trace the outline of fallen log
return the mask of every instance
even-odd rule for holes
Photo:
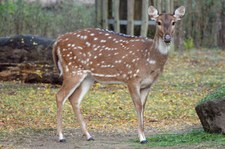
[[[54,68],[52,57],[52,46],[55,40],[37,36],[29,35],[18,35],[10,37],[4,37],[0,38],[0,81],[6,81],[19,80],[26,83],[44,83],[61,84],[61,80],[59,77],[58,73]]]
[[[52,46],[55,40],[53,39],[30,35],[15,35],[17,36],[7,37],[1,37],[0,40],[0,63],[18,63],[29,62],[33,63],[38,62],[43,62],[51,64],[53,63],[52,58]]]
[[[62,79],[59,76],[58,72],[55,70],[53,65],[43,64],[32,64],[24,63],[20,64],[12,63],[0,63],[0,81],[11,81],[15,80],[17,81],[21,81],[25,83],[43,83],[60,84],[62,83]]]

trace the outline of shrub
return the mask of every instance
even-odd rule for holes
[[[86,6],[76,3],[67,3],[65,2],[58,6],[54,8],[44,8],[40,5],[38,3],[28,4],[20,0],[16,1],[18,2],[6,1],[0,5],[0,25],[1,31],[0,36],[8,36],[18,34],[32,34],[49,37],[56,38],[60,34],[67,32],[74,31],[81,28],[91,27],[95,26],[94,6]]]
[[[186,50],[188,50],[194,48],[194,43],[192,38],[187,38],[189,39],[185,39],[184,42],[184,46]]]

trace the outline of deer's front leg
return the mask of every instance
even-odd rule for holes
[[[150,88],[151,86],[145,88],[142,88],[140,91],[141,101],[143,105],[143,108],[145,108],[145,106],[149,92],[150,92]]]
[[[141,98],[141,94],[140,85],[135,83],[130,83],[129,85],[128,83],[128,88],[132,99],[137,113],[138,119],[138,124],[139,122],[138,129],[139,139],[141,144],[143,144],[147,143],[147,142],[144,132],[144,108],[145,102],[142,102]]]

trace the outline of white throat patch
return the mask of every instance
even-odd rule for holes
[[[170,43],[169,45],[165,43],[162,39],[159,39],[158,43],[156,44],[156,48],[159,49],[160,53],[165,55],[166,54],[168,53],[170,47]]]

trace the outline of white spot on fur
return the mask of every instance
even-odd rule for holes
[[[88,42],[84,43],[88,46],[86,47],[90,47],[91,45],[92,44]]]
[[[149,64],[155,64],[157,62],[154,60],[150,60],[152,59],[148,58],[147,61]]]
[[[87,36],[85,34],[84,36],[80,36],[80,38],[85,40],[86,38],[87,40]]]
[[[157,62],[155,60],[151,60],[150,59],[149,64],[155,64]]]
[[[116,77],[120,75],[118,74],[111,75],[107,74],[102,74],[92,73],[93,76],[102,77]]]
[[[80,46],[77,47],[77,48],[82,50],[83,48]]]
[[[102,40],[99,42],[104,43],[106,42],[106,40]]]
[[[68,72],[69,72],[69,69],[67,65],[65,67],[65,71]]]

